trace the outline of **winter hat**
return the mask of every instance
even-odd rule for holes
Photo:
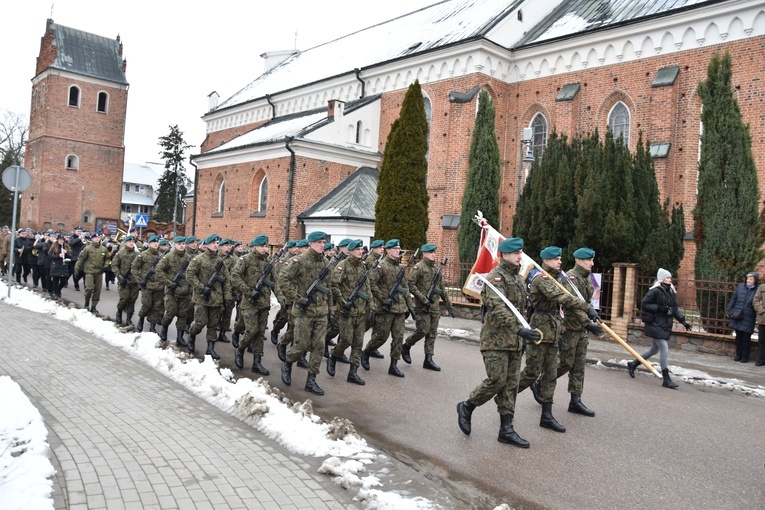
[[[657,273],[657,282],[660,282],[666,278],[671,277],[672,275],[668,270],[661,268],[660,267]]]

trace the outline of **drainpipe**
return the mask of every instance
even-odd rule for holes
[[[362,86],[360,99],[365,97],[365,84],[364,80],[360,78],[360,75],[361,71],[359,68],[355,68],[354,71],[356,78],[360,82]]]
[[[273,97],[269,94],[266,94],[265,97],[268,103],[271,105],[272,109],[272,119],[275,118],[276,118],[276,108],[275,104],[271,101],[271,97]]]
[[[292,204],[292,194],[293,188],[295,167],[296,159],[294,150],[290,147],[290,143],[293,141],[294,137],[288,137],[286,141],[285,147],[290,154],[290,160],[288,172],[288,190],[286,212],[286,217],[285,238],[284,242],[285,244],[289,241],[290,235],[291,208]]]
[[[191,157],[189,161],[195,169],[194,193],[193,216],[194,220],[192,224],[192,230],[191,235],[195,235],[196,231],[196,224],[197,216],[196,216],[198,197],[198,166]],[[186,219],[184,217],[184,222]]]

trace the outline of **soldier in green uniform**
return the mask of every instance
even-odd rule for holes
[[[242,294],[237,287],[236,289],[232,281],[232,292],[235,298],[236,320],[233,327],[232,337],[231,341],[232,345],[235,349],[239,347],[239,341],[241,336],[245,331],[245,325],[242,313]],[[232,251],[232,255],[236,258],[236,262],[234,266],[251,250],[245,252],[243,244],[239,241],[235,241]],[[250,353],[252,351],[252,342],[248,348]]]
[[[367,267],[373,267],[383,254],[385,241],[380,239],[373,241],[370,245],[370,250],[365,260]],[[368,304],[368,310],[366,318],[366,332],[374,326],[375,309],[375,300],[371,298]]]
[[[411,364],[411,357],[410,350],[420,339],[425,338],[424,350],[425,354],[423,368],[438,371],[442,370],[433,360],[434,348],[440,317],[440,302],[443,301],[450,315],[455,317],[450,298],[446,292],[442,274],[438,274],[439,269],[436,265],[436,257],[435,252],[437,248],[436,244],[428,243],[421,246],[422,259],[410,272],[407,278],[410,291],[414,297],[416,316],[416,331],[408,337],[402,347],[402,358],[407,364]],[[433,295],[428,299],[427,295],[436,278]]]
[[[529,328],[525,328],[501,297],[485,283],[482,292],[482,301],[485,312],[483,324],[480,335],[480,350],[483,358],[487,376],[471,393],[469,398],[457,405],[459,428],[468,436],[471,432],[471,417],[475,408],[487,402],[495,395],[501,424],[497,441],[528,449],[529,443],[514,431],[513,421],[522,354],[522,344],[524,340],[535,342],[541,338],[539,332]],[[498,265],[487,275],[486,279],[523,314],[526,306],[526,290],[520,271],[520,265],[523,254],[523,240],[519,238],[508,238],[499,243],[498,248],[501,257]]]
[[[168,329],[173,319],[177,317],[176,326],[176,345],[180,347],[188,347],[184,337],[184,332],[188,330],[189,325],[193,318],[193,305],[191,301],[191,289],[185,274],[192,257],[186,251],[186,238],[182,236],[176,236],[173,240],[173,249],[158,262],[156,270],[156,280],[164,289],[164,315],[161,320],[162,327],[159,334],[162,341],[167,341]]]
[[[122,324],[122,318],[123,310],[126,314],[125,324],[132,327],[132,318],[135,308],[135,303],[139,294],[139,289],[138,282],[132,278],[131,267],[132,262],[138,255],[135,245],[135,236],[129,235],[124,238],[120,249],[112,261],[112,267],[117,279],[119,294],[119,300],[117,305],[116,324]]]
[[[332,274],[331,287],[334,301],[338,309],[339,340],[327,360],[327,373],[334,378],[336,363],[344,358],[348,362],[344,352],[351,346],[350,368],[347,381],[355,384],[364,385],[365,381],[358,376],[357,371],[360,361],[360,356],[363,345],[363,339],[366,329],[366,316],[367,304],[371,297],[371,293],[368,277],[362,284],[352,303],[349,298],[367,270],[367,266],[361,260],[363,253],[363,242],[359,240],[353,240],[347,246],[349,256],[338,264]]]
[[[224,343],[230,343],[230,339],[226,336],[226,332],[231,330],[231,322],[238,292],[232,286],[232,291],[233,299],[230,308],[224,306],[221,311],[220,326],[220,330],[218,336],[218,341]],[[238,258],[233,255],[233,249],[236,241],[229,239],[222,239],[219,244],[219,256],[224,260],[224,264],[230,275]]]
[[[285,303],[288,308],[288,325],[287,330],[277,346],[277,351],[280,361],[285,362],[286,360],[287,347],[293,343],[294,337],[294,329],[295,323],[294,318],[292,298],[286,291],[284,294]],[[310,250],[307,239],[303,239],[296,242],[296,247],[298,256],[304,254]],[[288,287],[287,280],[287,269],[294,257],[288,259],[285,263],[285,267],[278,283],[277,288],[280,284],[284,288]],[[303,368],[308,368],[308,363],[303,352],[297,362],[298,367]]]
[[[594,320],[599,317],[590,304],[561,290],[555,283],[561,276],[561,247],[550,246],[543,249],[540,253],[543,263],[542,267],[549,274],[550,278],[540,273],[533,278],[530,291],[530,297],[533,313],[530,322],[531,327],[542,331],[543,337],[540,344],[528,343],[526,352],[525,367],[520,379],[519,390],[522,391],[529,386],[542,374],[539,385],[539,398],[543,408],[539,426],[558,432],[565,432],[565,428],[552,415],[553,396],[556,383],[556,373],[558,361],[558,338],[564,332],[563,321],[563,306],[571,313],[574,309],[585,311],[589,319]]]
[[[192,257],[192,258],[199,254],[199,240],[196,236],[192,235],[186,237],[186,253]]]
[[[192,299],[194,306],[194,318],[189,330],[189,336],[188,347],[190,352],[194,352],[196,335],[200,333],[203,328],[207,328],[206,334],[207,346],[206,355],[210,355],[215,360],[221,359],[214,349],[214,344],[217,337],[216,332],[219,327],[221,308],[232,306],[233,298],[231,290],[231,278],[223,260],[218,255],[218,244],[221,238],[216,234],[212,234],[205,239],[206,251],[191,260],[185,275],[193,291]]]
[[[156,265],[158,264],[160,255],[158,251],[159,236],[151,235],[148,240],[143,251],[134,259],[131,268],[132,278],[141,288],[141,307],[138,313],[139,319],[135,329],[139,332],[143,331],[145,317],[149,316],[150,332],[156,333],[156,324],[161,321],[164,311],[164,288],[156,278]]]
[[[97,313],[96,307],[99,301],[102,287],[104,270],[107,263],[108,254],[107,249],[100,244],[101,235],[97,232],[92,234],[91,239],[91,243],[82,250],[75,266],[75,274],[85,274],[85,299],[84,306],[92,313]]]
[[[284,299],[283,293],[281,292],[280,277],[287,261],[291,258],[297,255],[298,251],[295,240],[291,240],[286,243],[287,251],[277,263],[273,266],[273,281],[277,282],[274,290],[277,300],[280,304],[280,308],[272,323],[271,336],[271,342],[275,345],[279,342],[278,335],[281,330],[288,322],[288,306]]]
[[[319,231],[310,233],[307,237],[309,248],[306,252],[290,260],[285,270],[286,272],[284,293],[287,299],[293,302],[292,313],[294,320],[294,343],[287,353],[282,365],[281,376],[283,383],[291,386],[291,376],[292,364],[297,361],[304,352],[311,352],[305,390],[321,396],[325,393],[316,382],[316,375],[319,373],[327,327],[329,308],[329,296],[318,289],[310,295],[306,294],[327,265],[323,255],[323,248],[326,235]],[[328,281],[321,284],[326,286]]]
[[[331,297],[330,302],[329,320],[325,344],[324,357],[328,359],[329,355],[328,347],[336,345],[334,338],[338,336],[339,332],[339,321],[337,315],[337,305]],[[327,260],[328,263],[336,253],[340,254],[337,258],[338,263],[348,257],[349,253],[348,246],[352,240],[349,238],[343,238],[337,245],[336,250],[333,250],[332,254]],[[346,357],[343,362],[347,361]],[[325,258],[326,256],[326,249],[325,251]]]
[[[388,337],[392,335],[391,358],[388,374],[400,377],[405,376],[396,365],[401,356],[403,342],[405,315],[408,310],[413,310],[413,305],[406,278],[402,279],[398,288],[391,298],[391,290],[401,269],[400,260],[401,245],[399,239],[391,239],[385,245],[387,254],[374,272],[370,276],[370,287],[375,300],[375,322],[371,338],[361,353],[361,365],[365,370],[369,370],[369,359],[372,354],[387,341]]]

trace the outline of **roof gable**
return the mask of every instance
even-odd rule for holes
[[[375,206],[377,199],[377,187],[379,179],[379,170],[369,167],[361,167],[350,175],[336,187],[304,212],[297,217],[302,220],[357,220],[375,222]]]
[[[49,30],[54,36],[53,44],[58,48],[55,60],[50,67],[92,77],[106,80],[122,84],[128,84],[123,69],[123,60],[120,54],[120,40],[115,40],[50,22]]]

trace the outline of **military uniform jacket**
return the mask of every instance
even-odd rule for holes
[[[287,302],[292,302],[293,306],[291,310],[292,314],[299,317],[312,317],[327,316],[329,312],[330,296],[319,291],[315,291],[304,312],[298,305],[299,301],[306,295],[308,289],[319,275],[326,265],[323,253],[318,253],[312,249],[291,259],[285,269],[284,287],[283,291]],[[322,283],[325,287],[330,287],[329,274]]]
[[[192,257],[184,251],[179,251],[174,249],[160,260],[157,265],[155,273],[155,280],[160,287],[164,287],[167,293],[167,288],[176,276],[186,260],[191,260]],[[173,295],[177,297],[188,297],[191,293],[191,287],[185,275],[188,265],[179,279]]]
[[[158,251],[150,248],[148,248],[139,253],[132,263],[131,268],[133,282],[140,283],[147,274],[154,263],[161,256]],[[145,289],[150,290],[159,290],[164,287],[158,282],[156,267],[155,269],[154,276],[151,280],[147,280]]]
[[[567,272],[569,280],[579,291],[588,304],[589,304],[594,293],[594,288],[590,276],[590,272],[577,265]],[[585,310],[566,308],[564,311],[564,327],[566,331],[582,331],[590,322]],[[569,288],[574,295],[577,294],[569,287],[568,283],[564,283],[564,287]]]
[[[331,274],[331,285],[333,300],[337,307],[337,311],[342,311],[343,307],[348,301],[351,294],[356,287],[361,277],[367,270],[365,263],[355,257],[350,256],[338,264]],[[367,300],[362,299],[357,293],[357,297],[353,300],[356,306],[350,308],[349,315],[353,317],[366,314]],[[371,300],[372,298],[369,280],[368,277],[359,291],[364,294]]]
[[[0,260],[2,260],[8,255],[8,251],[10,242],[10,235],[0,234]]]
[[[228,271],[231,276],[235,265],[239,261],[240,257],[234,254],[233,250],[227,255],[223,255],[219,249],[218,255],[224,260],[224,265]],[[233,300],[238,301],[241,296],[239,290],[232,280],[231,284],[231,288],[233,297]]]
[[[257,282],[268,263],[268,257],[254,251],[238,259],[231,274],[232,284],[243,295],[242,304],[242,308],[252,308],[263,309],[270,308],[271,288],[267,285],[262,285],[261,294],[254,305],[250,300],[255,288]],[[274,270],[278,268],[275,262],[267,279],[272,280]]]
[[[532,280],[530,294],[531,303],[534,310],[530,323],[532,329],[539,329],[543,335],[542,343],[550,343],[557,342],[558,336],[564,332],[562,311],[561,307],[566,307],[570,313],[573,309],[586,310],[589,306],[589,302],[585,303],[577,297],[566,293],[557,286],[553,278],[558,278],[561,272],[555,271],[548,267],[544,268],[552,278],[539,274]]]
[[[99,243],[92,243],[83,249],[75,265],[75,272],[82,270],[85,274],[95,274],[99,275],[103,273],[103,269],[106,264],[108,253],[105,247],[104,247]]]
[[[202,293],[205,285],[207,285],[218,264],[221,260],[217,253],[207,251],[193,258],[186,272],[186,277],[193,291],[193,295],[192,300],[194,304],[212,307],[219,307],[223,305],[225,300],[233,300],[231,288],[231,279],[230,274],[224,264],[222,264],[216,279],[212,284],[209,299],[205,299]]]
[[[402,268],[396,259],[394,259],[389,256],[385,256],[380,265],[371,274],[369,278],[371,290],[375,300],[375,310],[379,313],[385,312],[383,305],[385,301],[389,297],[391,289],[399,273]],[[390,309],[391,313],[404,314],[407,310],[407,306],[413,305],[408,286],[407,279],[403,277],[400,286],[404,291],[395,293],[393,303]]]
[[[131,265],[133,261],[138,255],[135,249],[131,249],[124,245],[123,245],[114,257],[112,261],[112,271],[116,274],[117,278],[122,278],[129,274],[132,276],[132,270]],[[137,285],[139,281],[136,281],[132,278],[128,278],[128,285]]]
[[[425,304],[428,304],[426,297],[435,276],[439,269],[435,262],[424,258],[416,264],[407,277],[409,289],[414,296],[415,307],[418,311],[422,309]],[[443,300],[447,308],[451,308],[452,304],[444,286],[443,275],[440,274],[436,283],[436,289],[440,290],[440,296],[436,290],[433,294],[430,309],[431,312],[438,312],[440,309],[439,303]]]
[[[276,283],[276,287],[274,290],[275,295],[279,301],[289,302],[286,297],[283,290],[286,284],[286,269],[289,261],[298,256],[298,254],[294,254],[287,253],[274,266],[273,270],[276,274],[275,279]]]
[[[523,327],[513,313],[501,298],[491,289],[486,284],[482,291],[482,301],[486,311],[480,337],[480,351],[519,351],[523,343],[516,333]],[[485,277],[500,292],[523,314],[526,307],[526,291],[522,276],[520,274],[520,266],[514,266],[502,258],[499,264]]]

